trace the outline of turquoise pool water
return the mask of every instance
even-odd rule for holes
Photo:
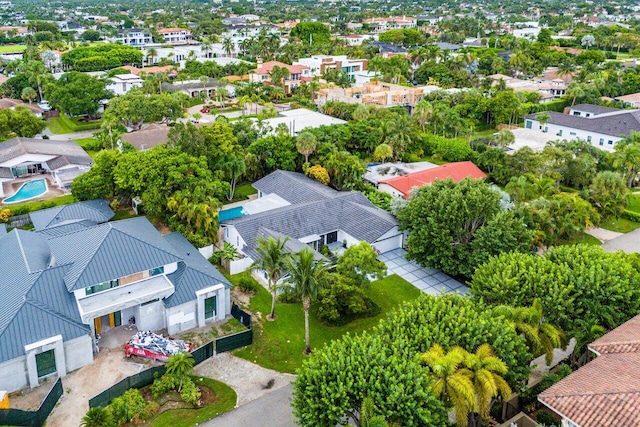
[[[219,220],[220,222],[237,218],[244,216],[246,213],[241,206],[238,206],[233,208],[219,211]]]
[[[15,194],[10,197],[4,199],[3,203],[14,203],[31,199],[39,196],[47,192],[47,185],[45,179],[37,179],[24,183],[18,190]]]

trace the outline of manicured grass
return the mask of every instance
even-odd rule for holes
[[[636,229],[640,227],[640,223],[629,220],[625,218],[609,218],[601,223],[599,227],[609,230],[622,233],[627,233]]]
[[[635,194],[630,196],[629,200],[629,204],[626,209],[634,212],[640,214],[640,194]]]
[[[26,48],[26,45],[21,45],[15,44],[13,45],[1,45],[0,48],[0,53],[19,53],[23,52]]]
[[[276,303],[276,321],[266,321],[266,315],[270,313],[271,301],[271,294],[260,285],[258,292],[251,300],[249,310],[260,317],[259,322],[254,321],[254,341],[252,345],[235,351],[234,354],[267,368],[283,372],[294,373],[306,358],[302,353],[304,348],[304,316],[301,304],[290,304]],[[416,299],[421,295],[420,291],[397,275],[393,275],[372,283],[368,292],[370,298],[382,309],[379,315],[368,318],[358,319],[340,327],[332,327],[324,325],[311,313],[310,318],[310,335],[312,348],[317,348],[329,341],[340,338],[346,333],[356,334],[372,328],[391,310],[405,301]],[[244,273],[230,277],[233,283],[237,283]]]
[[[238,199],[243,200],[249,197],[250,195],[257,194],[257,190],[253,187],[252,187],[251,183],[245,183],[237,186],[234,194],[234,198]]]
[[[56,197],[41,201],[35,201],[16,204],[9,205],[5,206],[10,209],[13,215],[17,215],[24,214],[39,210],[53,207],[63,205],[70,204],[76,202],[75,198],[71,195],[66,195],[62,196]]]
[[[598,239],[588,234],[584,233],[579,233],[575,238],[568,240],[563,240],[557,243],[558,246],[569,245],[581,244],[594,245],[600,245],[603,243]]]
[[[74,140],[74,142],[78,143],[87,153],[90,157],[94,158],[100,150],[100,146],[96,138],[82,138]]]
[[[197,409],[180,409],[165,411],[148,424],[149,426],[158,427],[188,427],[193,426],[208,420],[228,411],[235,407],[237,400],[236,392],[230,387],[223,383],[209,378],[192,376],[194,383],[206,386],[212,389],[216,396],[216,402],[210,405]]]
[[[82,131],[94,130],[100,128],[100,120],[95,121],[85,122],[76,117],[67,117],[64,113],[60,113],[59,117],[49,119],[47,125],[52,134],[63,134]]]
[[[442,159],[437,156],[433,155],[434,156],[426,156],[420,159],[420,161],[429,162],[438,165],[442,165],[448,163],[448,162]]]
[[[134,211],[127,209],[122,209],[124,210],[120,210],[116,211],[114,217],[110,221],[114,221],[126,219],[137,217],[139,215],[136,215]]]

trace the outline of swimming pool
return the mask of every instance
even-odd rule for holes
[[[220,222],[237,218],[244,216],[246,213],[242,207],[238,206],[230,209],[222,210],[218,212]]]
[[[38,179],[29,181],[23,184],[14,195],[3,200],[4,203],[14,203],[31,199],[35,198],[47,192],[47,185],[45,179]]]

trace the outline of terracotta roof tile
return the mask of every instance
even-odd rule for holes
[[[402,192],[404,197],[408,199],[411,188],[418,187],[418,188],[432,184],[435,180],[451,178],[455,182],[459,182],[468,177],[476,179],[481,179],[486,178],[486,174],[479,169],[476,165],[469,161],[446,164],[438,167],[412,173],[402,176],[379,181],[380,184],[384,183]]]
[[[591,350],[599,354],[630,353],[640,352],[640,314],[617,328],[601,337],[588,346]]]

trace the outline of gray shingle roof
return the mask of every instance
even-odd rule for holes
[[[595,115],[624,111],[617,108],[606,107],[592,104],[578,104],[573,106],[569,107],[570,109],[575,110],[587,112],[591,113]]]
[[[105,200],[92,200],[90,201],[85,201],[38,211],[31,213],[30,217],[36,230],[41,230],[62,223],[67,223],[71,221],[91,220],[95,223],[103,223],[108,221],[115,215]]]
[[[632,131],[640,131],[640,110],[628,110],[617,113],[609,113],[588,118],[553,112],[546,112],[551,117],[547,123],[561,126],[618,137],[628,137]],[[535,113],[526,116],[525,119],[537,120],[537,116],[541,113]]]
[[[68,164],[87,165],[91,165],[93,162],[91,158],[77,143],[70,141],[49,140],[28,138],[17,137],[0,143],[0,163],[4,162],[24,154],[40,154],[60,156],[64,157]]]
[[[277,170],[254,183],[253,187],[260,191],[265,195],[274,193],[281,197],[292,204],[302,203],[316,201],[322,198],[332,198],[341,194],[341,193],[314,180],[309,178],[303,174],[289,171]]]
[[[65,276],[65,281],[68,291],[73,291],[149,269],[180,261],[181,259],[175,251],[160,235],[150,222],[144,217],[139,217],[126,220],[111,222],[59,236],[49,238],[48,243],[58,263],[66,263],[73,262],[73,266],[69,270]]]
[[[298,239],[315,234],[321,235],[338,230],[342,230],[357,239],[372,243],[396,226],[397,222],[392,215],[372,205],[370,201],[361,193],[353,192],[337,192],[336,197],[287,206],[253,215],[249,215],[224,222],[235,227],[247,244],[243,251],[254,260],[258,255],[255,251],[255,242],[261,227]]]
[[[179,233],[175,232],[164,236],[164,240],[168,242],[183,259],[180,263],[177,271],[167,275],[175,287],[175,293],[165,299],[165,306],[170,307],[179,305],[195,299],[195,292],[201,289],[221,283],[228,288],[232,286],[229,282],[214,266],[209,263],[187,239]]]

